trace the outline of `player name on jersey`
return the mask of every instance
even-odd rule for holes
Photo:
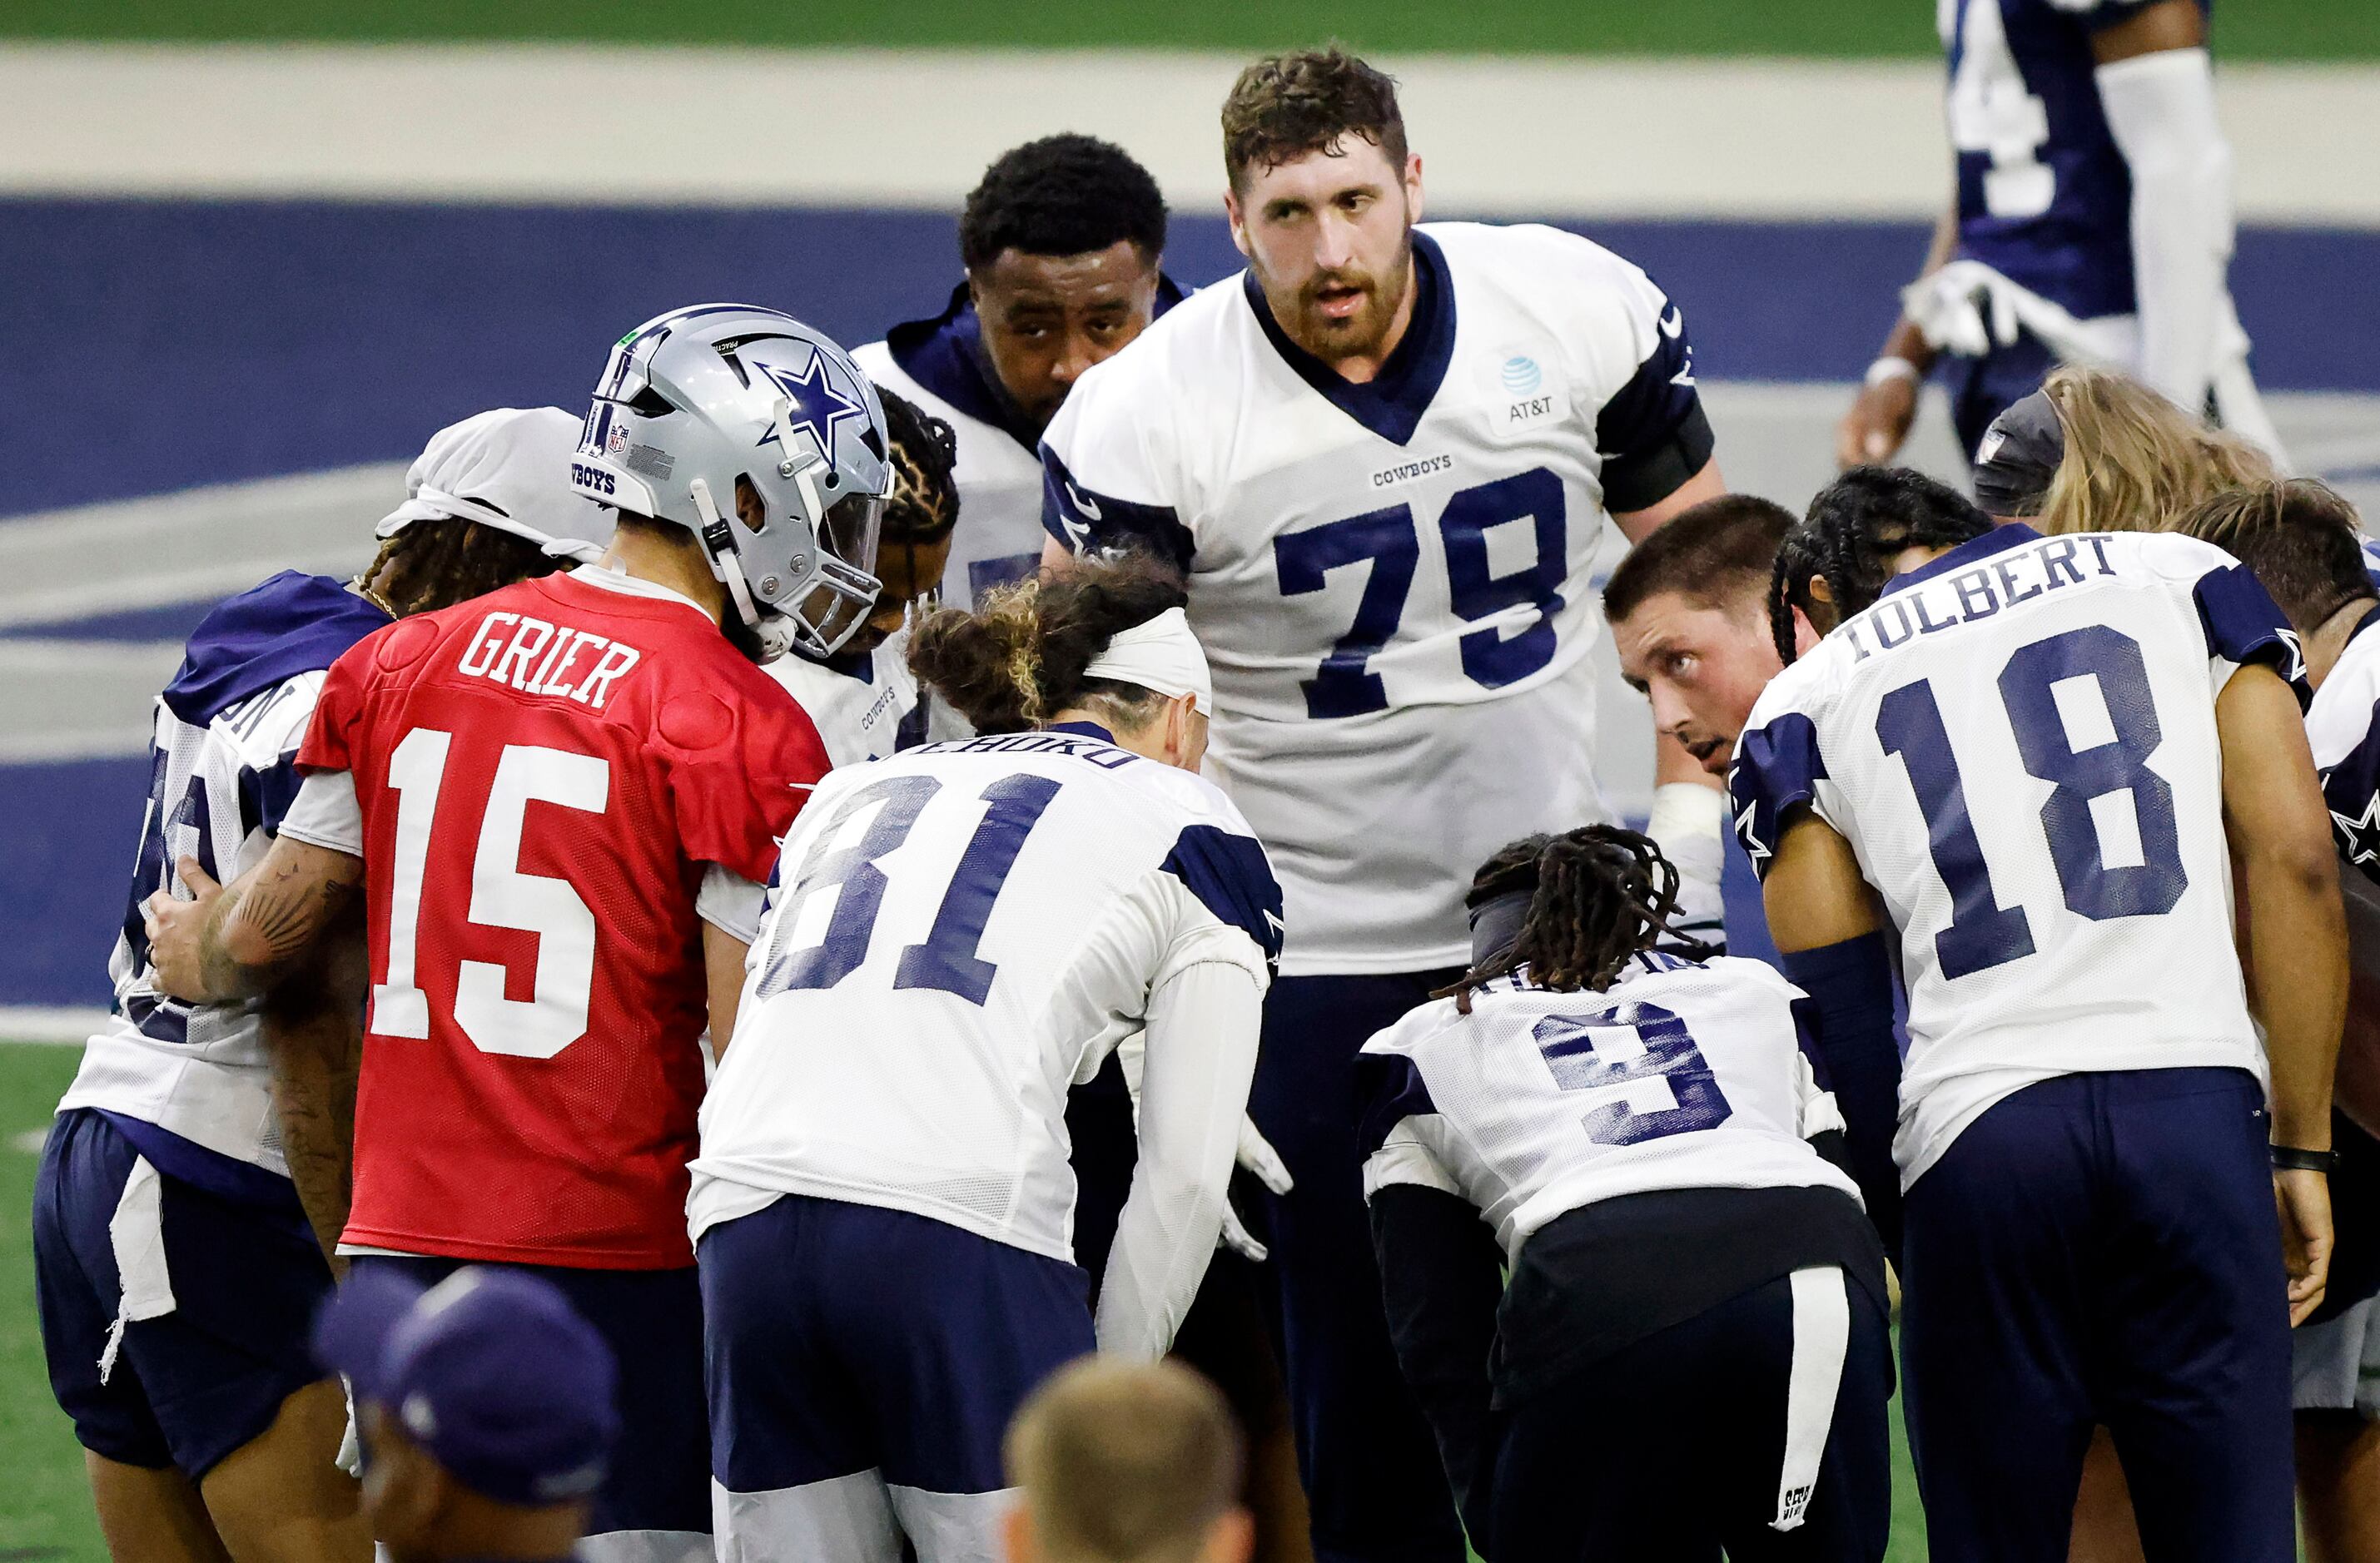
[[[528,694],[565,697],[576,703],[601,710],[614,683],[638,663],[642,654],[638,648],[591,631],[554,624],[528,615],[498,610],[485,614],[457,665],[459,674],[481,677]]]
[[[2107,555],[2106,536],[2048,538],[2033,546],[1908,588],[1878,603],[1871,613],[1847,622],[1842,628],[1857,660],[1893,650],[1925,636],[1980,620],[2053,590],[2082,584],[2087,573],[2111,576],[2117,573]]]

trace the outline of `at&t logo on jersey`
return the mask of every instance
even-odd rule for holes
[[[1508,437],[1559,420],[1565,402],[1562,386],[1551,378],[1537,357],[1522,352],[1503,357],[1495,368],[1495,383],[1507,399],[1492,406],[1490,424],[1497,435]]]

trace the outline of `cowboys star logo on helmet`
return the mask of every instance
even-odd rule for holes
[[[784,393],[792,403],[785,427],[808,432],[820,453],[831,453],[833,448],[833,432],[837,422],[847,418],[867,419],[867,408],[836,387],[822,355],[815,352],[798,375],[776,365],[749,358],[750,367]],[[772,426],[757,443],[764,445],[778,439],[779,430]],[[790,451],[783,453],[790,458],[799,454]]]

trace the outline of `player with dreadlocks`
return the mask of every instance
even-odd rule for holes
[[[1601,825],[1513,842],[1480,866],[1467,897],[1474,956],[1459,981],[1366,1044],[1357,1060],[1366,1196],[1400,1367],[1427,1412],[1475,1550],[1488,1558],[1729,1556],[1735,1558],[1880,1559],[1889,1528],[1885,1406],[1891,1384],[1883,1253],[1846,1169],[1840,1120],[1801,1047],[1797,990],[1764,963],[1707,953],[1674,931],[1678,872],[1645,835]]]
[[[1787,535],[1778,555],[1769,602],[1771,628],[1782,661],[1790,667],[1797,659],[1792,612],[1798,608],[1821,635],[1876,602],[1890,579],[1931,556],[1992,530],[1993,520],[1949,487],[1905,468],[1860,467],[1846,473],[1815,497],[1805,521]]]
[[[345,1116],[352,1107],[362,978],[343,993],[336,959],[267,1002],[181,1003],[162,990],[140,903],[161,888],[186,901],[194,888],[181,862],[228,880],[272,847],[299,786],[298,753],[329,668],[349,647],[397,618],[431,612],[596,554],[609,522],[565,482],[579,420],[555,408],[490,410],[438,432],[407,475],[407,499],[380,525],[378,556],[352,581],[285,571],[216,607],[200,624],[154,712],[151,790],[126,917],[110,965],[116,1000],[61,1105],[37,1181],[34,1231],[42,1323],[54,1388],[81,1440],[103,1532],[117,1558],[363,1559],[371,1549],[354,1486],[333,1464],[346,1418],[342,1389],[311,1361],[307,1330],[333,1283],[328,1252],[346,1214]],[[328,1099],[334,1110],[310,1114],[297,1104]]]
[[[816,725],[831,762],[838,766],[882,757],[933,737],[958,736],[969,730],[920,685],[907,660],[912,615],[935,607],[960,511],[960,491],[954,480],[955,439],[950,424],[880,383],[876,390],[884,408],[894,484],[881,518],[875,572],[880,587],[870,614],[839,652],[824,657],[790,654],[765,664],[763,671],[789,691]]]

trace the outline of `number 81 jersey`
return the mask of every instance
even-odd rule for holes
[[[1912,1184],[1977,1115],[2022,1086],[2068,1072],[2225,1065],[2265,1073],[2235,948],[2215,697],[2243,663],[2267,663],[2306,697],[2298,646],[2277,609],[2246,568],[2206,542],[2168,534],[2089,534],[2047,538],[2009,524],[1894,579],[1875,605],[1844,622],[1766,688],[1748,721],[1730,779],[1740,839],[1764,874],[1783,831],[1804,806],[1847,840],[1898,932],[1910,1010],[1896,1158]]]
[[[1044,437],[1045,527],[1073,550],[1143,547],[1187,572],[1189,617],[1212,666],[1217,709],[1209,755],[1214,773],[1274,854],[1288,903],[1287,974],[1400,972],[1459,965],[1469,957],[1461,895],[1474,867],[1513,837],[1606,818],[1592,769],[1607,511],[1647,508],[1698,471],[1711,453],[1682,314],[1641,270],[1583,238],[1548,227],[1442,224],[1415,229],[1412,324],[1373,382],[1353,385],[1288,338],[1250,276],[1215,285],[1177,305],[1125,349],[1086,373]]]

